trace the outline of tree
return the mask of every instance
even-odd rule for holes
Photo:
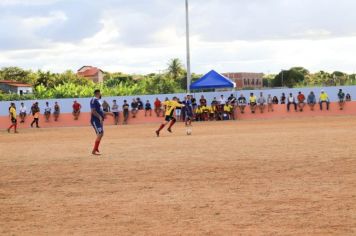
[[[303,71],[297,68],[292,68],[289,70],[285,70],[281,72],[274,78],[273,82],[273,86],[276,87],[281,87],[286,86],[290,88],[291,88],[297,85],[298,84],[303,83],[305,79],[305,75],[304,75]]]
[[[30,77],[31,71],[27,71],[22,69],[18,67],[5,67],[0,70],[0,80],[6,80],[17,81],[26,83],[30,83]]]
[[[167,72],[170,77],[174,80],[176,81],[182,76],[186,73],[181,62],[178,58],[176,58],[169,61],[168,66]]]

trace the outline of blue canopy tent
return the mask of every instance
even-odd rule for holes
[[[211,71],[195,82],[191,84],[190,89],[193,90],[213,89],[226,88],[235,88],[236,84],[226,77],[213,70],[211,70]]]

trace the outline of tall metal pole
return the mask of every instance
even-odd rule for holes
[[[190,56],[190,41],[189,24],[189,5],[188,0],[185,0],[186,16],[186,44],[187,56],[186,54],[187,60],[187,93],[190,93],[191,75],[191,71]]]

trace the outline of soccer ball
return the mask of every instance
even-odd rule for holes
[[[187,136],[188,135],[191,135],[192,133],[192,131],[189,127],[186,131]]]

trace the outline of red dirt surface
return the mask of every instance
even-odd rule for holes
[[[305,118],[258,121],[218,122],[195,124],[192,137],[185,135],[185,129],[181,123],[176,126],[173,134],[164,133],[159,139],[154,136],[155,125],[142,125],[121,127],[106,127],[106,133],[101,147],[103,154],[100,158],[89,155],[94,139],[94,133],[91,128],[33,129],[20,130],[18,135],[0,132],[0,235],[7,235],[356,235],[356,117],[329,117],[325,118]]]

